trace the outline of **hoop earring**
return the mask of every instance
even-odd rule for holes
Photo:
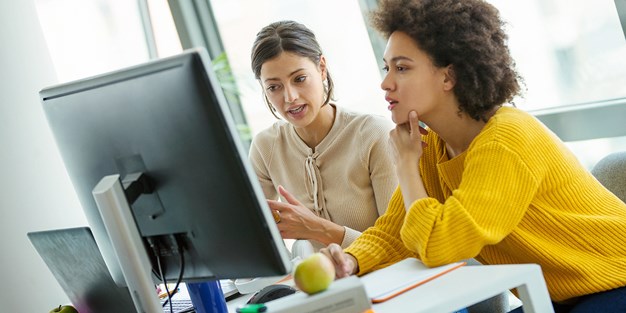
[[[328,98],[329,96],[329,88],[328,79],[327,79],[323,81],[323,93],[325,98]]]
[[[275,108],[271,103],[267,97],[268,96],[264,93],[263,92],[263,96],[266,104],[270,111],[274,117],[280,120],[281,118],[277,115],[276,111],[277,112]]]

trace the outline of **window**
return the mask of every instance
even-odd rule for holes
[[[536,115],[563,138],[588,168],[603,156],[613,151],[626,149],[626,122],[606,122],[623,113],[626,100],[626,44],[613,0],[534,0],[526,1],[488,0],[498,8],[507,24],[511,52],[526,83],[525,97],[515,100],[518,107]],[[376,55],[380,56],[384,47],[380,43],[372,44],[368,35],[369,29],[361,8],[375,6],[376,0],[310,0],[288,1],[266,0],[193,0],[212,7],[220,37],[237,84],[242,109],[250,131],[254,135],[276,121],[266,107],[261,89],[250,68],[250,51],[256,32],[273,21],[289,19],[303,23],[314,31],[327,57],[329,68],[335,81],[337,104],[353,110],[389,116],[380,86],[381,78]],[[178,53],[183,50],[169,10],[168,0],[35,0],[42,27],[60,82],[76,79],[147,61],[155,52],[160,58]],[[584,137],[565,136],[560,132],[564,124],[568,129],[584,128]],[[569,114],[579,112],[575,122]],[[563,118],[547,118],[546,114]],[[554,108],[563,112],[553,113]],[[613,131],[607,136],[607,128]]]
[[[35,0],[36,7],[44,35],[57,75],[59,83],[95,75],[142,62],[147,61],[149,57],[147,46],[139,12],[137,2],[124,0]]]
[[[158,57],[165,57],[177,54],[182,52],[182,48],[167,1],[168,0],[147,0],[149,14]]]
[[[509,45],[519,71],[524,78],[528,89],[525,98],[517,100],[518,107],[535,114],[561,137],[586,167],[590,168],[603,157],[612,152],[626,150],[626,124],[614,115],[624,115],[626,101],[626,57],[626,44],[614,0],[585,1],[581,0],[540,0],[524,1],[488,0],[500,10],[503,19],[508,23]]]
[[[521,109],[531,110],[620,98],[626,98],[626,57],[626,45],[615,6],[614,0],[585,1],[581,0],[540,0],[522,1],[490,0],[500,11],[503,19],[508,23],[509,45],[520,72],[527,84],[526,98],[519,101]]]
[[[336,88],[335,94],[338,104],[355,111],[367,112],[388,116],[384,95],[380,87],[380,77],[375,57],[367,33],[364,20],[357,0],[310,0],[288,1],[253,0],[211,0],[212,5],[223,43],[239,86],[241,102],[253,135],[272,124],[276,119],[269,111],[265,104],[260,86],[254,77],[250,65],[250,56],[251,48],[257,32],[263,27],[275,21],[287,19],[294,20],[304,24],[314,32],[326,56],[330,72],[333,76]]]

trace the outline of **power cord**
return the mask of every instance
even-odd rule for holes
[[[165,276],[162,270],[159,253],[156,254],[157,266],[162,280],[165,285],[167,296],[167,298],[162,305],[164,308],[169,302],[170,313],[174,313],[173,311],[171,298],[177,293],[184,274],[184,255],[182,245],[178,242],[178,238],[174,237],[174,242],[176,246],[179,257],[180,269],[179,274],[173,291],[170,295]],[[150,245],[154,245],[156,246],[152,249],[156,248],[158,249],[157,244],[149,240]],[[178,313],[189,312],[193,312],[196,310],[192,307],[193,311],[185,310]]]
[[[156,256],[157,265],[162,281],[165,287],[167,296],[167,300],[162,304],[162,307],[166,307],[164,306],[169,303],[170,313],[173,313],[173,309],[171,301],[171,297],[173,296],[170,292],[168,287],[166,278],[162,269],[160,258],[160,254]],[[177,288],[176,289],[175,287],[174,292],[176,292]]]

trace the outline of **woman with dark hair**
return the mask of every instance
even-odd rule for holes
[[[324,55],[312,31],[302,24],[292,21],[279,21],[266,26],[258,33],[252,49],[251,60],[252,70],[262,86],[264,99],[271,112],[280,120],[254,137],[250,151],[250,158],[269,204],[278,222],[278,228],[285,239],[310,239],[318,249],[331,243],[346,247],[384,212],[397,182],[388,143],[388,132],[394,126],[382,117],[351,112],[333,103],[333,84]],[[280,195],[284,201],[276,201]]]
[[[384,59],[387,73],[381,85],[396,127],[390,134],[399,183],[385,214],[346,250],[334,245],[321,250],[335,261],[338,277],[369,272],[408,257],[416,257],[429,266],[437,266],[473,257],[484,264],[536,263],[541,266],[556,312],[626,312],[626,205],[597,181],[556,136],[531,115],[511,106],[506,106],[520,91],[519,78],[508,49],[499,11],[483,0],[381,0],[379,9],[372,14],[374,26],[388,38]]]

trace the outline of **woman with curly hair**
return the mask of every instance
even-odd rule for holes
[[[483,264],[537,263],[541,266],[556,312],[626,312],[626,205],[597,181],[556,136],[531,115],[508,104],[520,91],[520,80],[509,52],[499,13],[492,5],[480,0],[383,0],[372,16],[374,26],[388,38],[384,59],[387,73],[381,85],[396,126],[390,133],[399,185],[390,202],[386,214],[344,251],[339,246],[331,245],[322,251],[335,261],[338,277],[369,272],[409,257],[416,257],[429,266],[438,266],[474,257]]]

